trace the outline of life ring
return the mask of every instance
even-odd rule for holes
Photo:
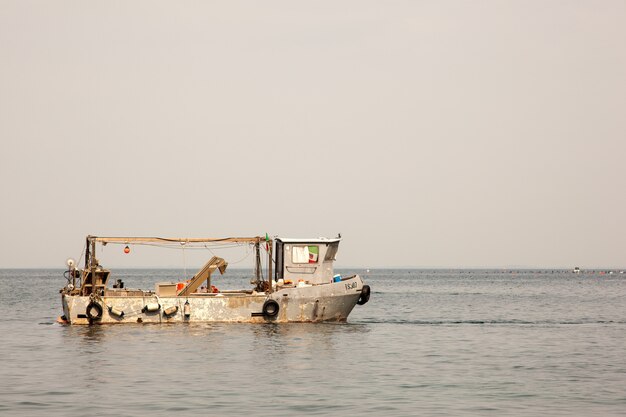
[[[262,310],[263,315],[268,318],[272,318],[278,315],[278,313],[280,309],[278,302],[274,300],[270,299],[269,299],[264,302]]]
[[[364,285],[362,288],[360,296],[357,302],[357,304],[362,305],[368,302],[370,297],[370,293],[371,291],[369,285]]]
[[[86,309],[86,314],[89,319],[93,321],[94,320],[98,320],[102,318],[102,316],[103,310],[101,305],[95,302],[90,302]]]

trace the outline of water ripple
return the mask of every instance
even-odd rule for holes
[[[600,415],[606,417],[623,416],[626,405],[626,363],[623,358],[626,341],[626,277],[575,276],[566,272],[439,271],[397,270],[370,271],[366,278],[373,290],[370,302],[355,308],[347,323],[270,325],[226,324],[80,327],[56,325],[56,317],[60,314],[58,288],[63,283],[59,271],[0,271],[0,364],[0,414],[10,416],[76,417],[85,415],[114,416],[226,415],[290,416],[299,415],[420,416],[469,416]],[[173,271],[119,271],[127,285],[148,288],[154,280],[167,281]],[[248,283],[247,271],[233,271],[227,283],[235,288]]]

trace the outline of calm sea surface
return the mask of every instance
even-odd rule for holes
[[[626,274],[577,274],[561,271],[478,271],[386,270],[358,271],[373,289],[370,303],[356,307],[346,324],[254,324],[86,326],[64,326],[54,323],[61,311],[59,290],[65,283],[61,270],[0,270],[0,416],[169,416],[173,415],[232,416],[364,415],[379,416],[626,416]],[[154,282],[176,279],[176,270],[124,270],[113,272],[130,287],[151,288]],[[221,289],[247,287],[248,272],[239,270],[214,279]]]

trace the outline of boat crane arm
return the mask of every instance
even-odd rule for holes
[[[223,258],[213,256],[200,271],[198,271],[191,280],[182,290],[177,293],[177,296],[187,296],[196,291],[199,286],[205,281],[207,281],[207,288],[210,293],[211,289],[211,275],[216,269],[222,274],[224,273],[228,264]]]

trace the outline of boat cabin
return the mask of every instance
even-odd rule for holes
[[[300,239],[276,238],[276,265],[275,278],[278,283],[281,279],[286,283],[290,283],[297,284],[303,281],[307,284],[319,284],[331,282],[333,280],[334,272],[333,265],[338,249],[340,238],[329,239],[325,238],[313,239]]]

